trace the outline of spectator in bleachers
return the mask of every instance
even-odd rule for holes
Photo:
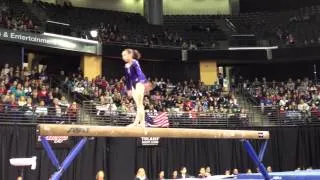
[[[75,102],[73,102],[70,106],[67,111],[68,119],[68,121],[76,121],[78,116],[79,108],[78,110],[77,103]]]
[[[28,119],[32,117],[39,118],[42,120],[48,119],[51,117],[55,117],[55,120],[59,121],[60,119],[57,117],[62,117],[62,111],[59,110],[60,104],[64,105],[65,113],[69,107],[69,103],[62,97],[59,89],[52,90],[48,84],[48,78],[44,70],[37,74],[35,70],[30,71],[26,68],[20,68],[19,66],[15,68],[9,66],[9,64],[5,64],[1,70],[0,81],[0,85],[1,107],[3,107],[0,113],[6,113],[11,116],[18,115],[24,115]],[[54,108],[54,116],[51,115]],[[59,98],[61,97],[61,103]],[[2,120],[8,120],[7,118]],[[56,98],[55,100],[54,95]]]
[[[183,118],[184,117],[191,120],[210,120],[214,122],[217,122],[222,119],[228,119],[237,124],[246,125],[248,124],[248,117],[245,110],[241,111],[236,98],[231,94],[224,94],[220,88],[211,89],[206,87],[200,82],[196,83],[192,81],[186,81],[182,83],[172,83],[168,78],[165,82],[163,78],[155,78],[154,81],[150,79],[153,84],[153,89],[149,94],[144,96],[144,105],[149,116],[155,117],[160,112],[164,110],[169,112],[169,117]],[[99,116],[122,114],[126,113],[135,113],[135,107],[133,104],[131,99],[125,94],[124,79],[112,79],[108,80],[104,77],[100,78],[100,77],[95,78],[91,81],[78,74],[74,73],[62,79],[66,79],[63,83],[65,87],[71,88],[75,97],[85,98],[89,100],[97,100],[95,101],[97,111],[93,113]],[[75,91],[75,88],[81,88],[81,91]],[[99,98],[100,102],[96,103]]]
[[[48,109],[45,105],[45,104],[44,100],[41,100],[39,104],[36,108],[35,113],[40,117],[46,116],[48,113]]]
[[[303,80],[298,79],[294,82],[291,78],[286,82],[274,83],[276,82],[262,84],[256,81],[248,85],[247,88],[250,94],[257,100],[261,102],[261,106],[263,111],[270,117],[274,117],[278,114],[286,123],[302,123],[311,122],[312,119],[316,120],[318,118],[312,118],[312,116],[317,114],[317,108],[319,105],[318,90],[318,86],[308,79],[306,78]]]

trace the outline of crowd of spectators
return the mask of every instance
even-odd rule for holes
[[[155,117],[162,112],[168,112],[170,118],[175,118],[177,123],[184,124],[192,124],[196,122],[204,125],[223,124],[247,125],[248,121],[248,116],[246,111],[240,107],[236,99],[232,93],[224,92],[220,85],[206,86],[200,81],[196,82],[192,80],[188,81],[173,83],[168,79],[157,78],[149,80],[153,86],[152,91],[145,95],[144,100],[145,109],[148,116]],[[23,120],[52,120],[53,122],[60,121],[76,121],[79,117],[79,108],[76,102],[71,103],[59,87],[51,87],[48,75],[46,73],[46,65],[39,69],[36,68],[31,70],[26,67],[21,68],[20,66],[15,67],[5,64],[1,70],[0,81],[0,118],[4,120],[8,119]],[[86,108],[90,107],[93,114],[98,117],[114,119],[114,116],[121,117],[125,117],[129,119],[135,116],[135,105],[133,99],[127,96],[126,89],[124,84],[125,78],[107,80],[104,76],[96,78],[90,81],[79,73],[74,73],[67,77],[62,70],[61,76],[56,76],[60,79],[62,87],[66,87],[71,91],[75,98],[80,103],[87,100],[92,103]]]
[[[243,83],[243,87],[248,90],[249,94],[258,102],[257,105],[260,105],[263,112],[274,120],[278,119],[287,123],[301,123],[316,122],[320,120],[320,108],[319,110],[320,102],[320,87],[313,81],[308,79],[308,78],[293,80],[291,78],[284,82],[279,82],[273,81],[268,83],[265,77],[260,80],[256,79],[252,82],[247,81]]]
[[[171,32],[167,30],[163,30],[159,28],[159,32],[155,32],[148,34],[133,34],[125,32],[115,24],[113,25],[109,24],[105,24],[101,22],[98,29],[98,34],[97,41],[104,43],[133,43],[142,44],[143,46],[150,47],[162,45],[180,47],[184,49],[196,50],[199,47],[204,47],[203,41],[200,41],[197,43],[183,39],[179,34],[175,32]],[[81,35],[82,38],[91,38],[87,33],[83,32]]]
[[[205,123],[220,122],[226,123],[229,121],[238,124],[246,125],[248,121],[247,112],[243,109],[241,109],[235,97],[231,93],[223,92],[221,86],[217,84],[211,87],[204,85],[201,81],[196,82],[192,80],[188,81],[174,83],[170,81],[170,79],[165,80],[162,78],[149,79],[153,86],[153,90],[144,96],[144,103],[147,114],[152,117],[156,117],[161,112],[167,112],[172,117],[182,119],[186,122],[190,120],[189,122],[193,122],[197,121]],[[124,83],[125,79],[124,78],[107,80],[104,76],[95,78],[91,81],[79,74],[75,73],[69,76],[66,76],[63,82],[64,86],[71,90],[76,97],[81,97],[87,100],[92,100],[96,102],[94,114],[108,116],[116,114],[124,115],[135,114],[135,108],[133,100],[127,96]]]
[[[234,15],[204,15],[199,17],[195,15],[187,16],[164,16],[164,25],[155,26],[150,24],[139,14],[110,11],[95,10],[87,8],[82,8],[74,7],[67,2],[63,5],[46,3],[41,1],[33,1],[34,8],[41,8],[48,19],[66,23],[73,25],[72,34],[79,37],[91,39],[90,30],[95,29],[99,30],[96,39],[104,43],[132,43],[147,46],[145,47],[166,46],[175,47],[184,49],[195,50],[202,48],[215,48],[219,45],[227,45],[228,41],[225,35],[227,32],[222,31],[220,26],[214,23],[223,17],[234,29],[235,33],[242,34],[246,34],[251,33],[256,35],[259,40],[263,39],[268,40],[270,45],[290,46],[303,45],[318,45],[320,42],[320,37],[318,24],[320,17],[320,6],[312,6],[289,11],[277,12],[262,12]],[[37,32],[39,28],[35,23],[38,19],[28,16],[33,16],[31,10],[24,10],[25,13],[16,13],[15,9],[3,2],[0,6],[0,27],[23,31],[30,31]],[[21,6],[27,6],[21,2]],[[88,17],[89,12],[93,15]]]
[[[6,5],[6,3],[2,2],[0,6],[0,27],[20,31],[31,31],[33,32],[37,30],[38,28],[33,22],[31,18],[24,14],[15,14],[13,9]]]
[[[36,68],[32,70],[30,70],[26,67],[21,68],[20,66],[13,67],[6,63],[1,69],[0,80],[0,115],[1,121],[21,121],[25,120],[30,121],[37,121],[46,120],[54,122],[59,121],[76,121],[78,117],[78,107],[76,103],[70,104],[62,93],[59,88],[54,88],[50,87],[48,76],[45,72],[46,68],[45,66],[40,70]]]

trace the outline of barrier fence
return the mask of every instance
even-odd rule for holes
[[[244,127],[246,126],[250,126],[249,120],[247,114],[241,113],[216,113],[192,112],[194,111],[186,112],[181,112],[172,110],[167,112],[168,122],[169,120],[170,127],[193,127],[195,126],[200,128],[219,127],[236,127],[240,126]],[[113,104],[102,104],[92,101],[84,101],[82,107],[84,116],[90,117],[81,123],[94,123],[101,124],[120,125],[120,126],[129,124],[133,121],[135,116],[135,112],[128,112],[116,110],[111,110],[115,108]],[[148,112],[147,110],[146,115],[154,119],[160,112]]]
[[[58,107],[42,106],[34,106],[22,105],[24,106],[5,104],[0,104],[0,122],[5,123],[24,123],[28,124],[37,123],[75,123],[80,122],[81,115],[80,112],[81,112],[79,108],[71,108],[66,104]]]
[[[320,125],[320,111],[314,111],[316,110],[302,112],[297,110],[280,110],[280,108],[276,106],[252,106],[250,110],[244,113],[239,112],[235,113],[202,112],[181,112],[173,109],[167,112],[167,116],[170,127],[188,127],[209,128],[213,127],[218,128],[232,128],[243,127],[266,126],[285,126],[316,125]],[[101,104],[94,101],[84,101],[82,107],[78,106],[74,108],[67,106],[50,107],[42,106],[35,107],[24,105],[25,106],[0,104],[0,123],[24,123],[28,124],[33,123],[67,123],[104,125],[123,126],[130,124],[134,120],[135,112],[127,112],[119,110],[114,104]],[[154,119],[159,113],[152,113],[147,111],[147,115]]]
[[[253,106],[252,108],[255,113],[260,113],[261,121],[262,125],[273,126],[281,126],[302,125],[320,125],[320,110],[316,109],[312,110],[311,109],[303,111],[299,111],[298,109],[282,109],[278,106]]]

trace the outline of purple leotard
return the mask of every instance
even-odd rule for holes
[[[138,61],[137,60],[133,60],[131,66],[129,67],[125,67],[126,76],[126,84],[127,90],[131,90],[133,86],[135,89],[136,84],[139,83],[146,83],[147,81],[147,80],[143,72],[142,71]]]

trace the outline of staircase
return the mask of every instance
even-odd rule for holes
[[[226,37],[230,37],[232,35],[237,33],[235,29],[231,28],[231,26],[228,26],[228,25],[225,18],[221,18],[219,19],[215,19],[216,26],[217,24],[221,30],[228,36]]]
[[[248,100],[239,90],[236,94],[235,92],[235,96],[237,99],[238,103],[240,106],[240,107],[245,109],[248,111],[249,125],[252,126],[262,126],[269,125],[270,123],[268,119],[268,117],[261,112],[261,108],[260,108]]]

